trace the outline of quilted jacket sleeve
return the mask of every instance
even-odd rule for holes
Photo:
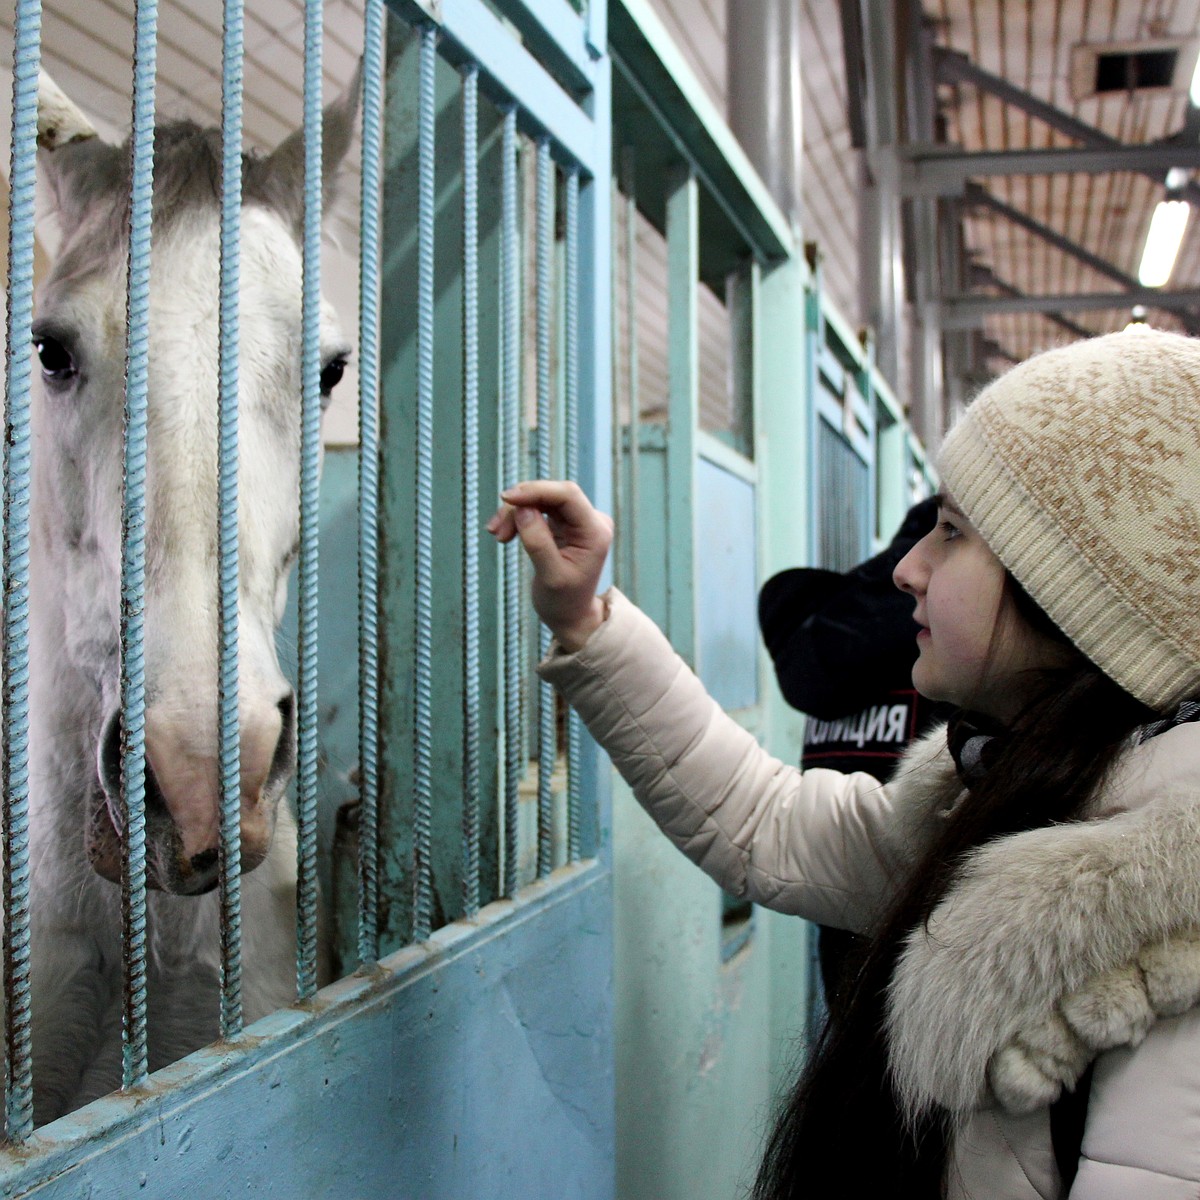
[[[1079,1171],[1070,1193],[1071,1200],[1195,1200],[1200,1191],[1200,1011],[1196,1007],[1185,1013],[1157,1022],[1139,1047],[1121,1047],[1098,1058],[1090,1096]]]
[[[870,927],[902,856],[890,842],[891,806],[887,790],[871,776],[819,770],[803,772],[772,757],[716,704],[651,620],[614,589],[606,596],[607,618],[580,651],[569,655],[554,647],[538,670],[566,696],[664,834],[725,889],[770,908],[834,926],[861,931]]]

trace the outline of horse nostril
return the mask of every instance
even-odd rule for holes
[[[199,874],[206,873],[218,863],[218,850],[214,848],[205,850],[193,856],[190,861],[193,871]]]
[[[290,778],[295,766],[296,746],[296,728],[295,695],[290,689],[276,702],[281,719],[281,728],[279,737],[274,749],[265,784],[266,791],[271,791],[285,783]]]
[[[121,788],[121,725],[119,709],[109,717],[102,732],[98,764],[101,784],[110,796],[119,796]]]

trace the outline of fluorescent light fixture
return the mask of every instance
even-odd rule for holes
[[[1158,203],[1153,214],[1138,273],[1139,281],[1144,287],[1158,287],[1164,285],[1170,278],[1188,220],[1189,206],[1186,201],[1164,201]]]

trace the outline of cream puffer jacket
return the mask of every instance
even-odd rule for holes
[[[1087,820],[998,839],[975,853],[928,925],[911,936],[893,979],[888,1018],[890,1064],[903,1102],[914,1111],[938,1102],[956,1118],[944,1190],[953,1199],[1054,1200],[1064,1195],[1050,1139],[1048,1105],[1095,1060],[1081,1159],[1070,1200],[1197,1200],[1200,1189],[1200,724],[1178,726],[1128,752]],[[859,932],[869,929],[904,870],[945,814],[934,806],[954,791],[952,763],[941,730],[914,746],[887,788],[868,775],[797,769],[776,760],[719,708],[649,619],[614,589],[606,597],[607,619],[575,655],[553,649],[539,670],[569,699],[666,836],[725,889],[769,908]]]

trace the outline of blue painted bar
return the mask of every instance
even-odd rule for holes
[[[613,390],[612,201],[612,177],[611,64],[606,53],[596,63],[594,92],[587,107],[597,120],[592,179],[581,177],[579,203],[579,300],[580,442],[579,483],[601,511],[611,511],[613,478],[609,469],[615,432],[609,398]],[[607,759],[589,736],[583,736],[578,763],[581,790],[588,800],[581,814],[580,850],[584,858],[593,855],[610,865],[612,852],[612,771]],[[591,0],[588,19],[593,29],[604,30],[604,0]],[[611,581],[611,567],[600,582],[603,588]],[[605,41],[593,42],[593,51],[604,50]]]
[[[623,152],[621,166],[623,183],[625,246],[627,389],[630,405],[628,433],[628,516],[625,530],[627,578],[624,582],[630,597],[636,603],[640,597],[638,564],[641,467],[639,461],[641,442],[637,283],[637,214],[635,164],[632,149],[628,148]]]
[[[699,257],[698,231],[699,211],[699,186],[690,169],[683,169],[668,183],[667,202],[668,318],[668,414],[666,511],[668,524],[667,622],[672,644],[685,660],[694,665],[696,597],[695,554],[696,435],[699,409],[698,319]]]
[[[5,1015],[5,1132],[10,1143],[22,1144],[33,1127],[30,1010],[28,799],[28,705],[29,671],[28,614],[30,463],[30,414],[29,399],[34,247],[36,134],[41,10],[39,0],[17,0],[14,25],[13,96],[9,188],[9,286],[6,336],[5,431],[3,450],[4,517],[3,602],[3,794],[3,905],[5,917],[3,948]]]
[[[318,588],[319,559],[320,353],[319,345],[322,172],[322,110],[321,103],[323,6],[321,0],[306,0],[304,35],[304,179],[301,384],[301,452],[298,653],[298,836],[297,995],[303,1000],[315,994],[317,983],[317,881],[316,877],[317,789]]]
[[[242,0],[225,0],[222,81],[222,196],[220,242],[219,379],[218,401],[219,589],[220,648],[219,656],[219,756],[221,767],[220,891],[221,903],[221,1035],[226,1038],[239,1036],[243,1023],[241,988],[241,860],[240,811],[241,807],[238,637],[239,563],[238,516],[238,466],[240,231],[242,183],[242,114],[244,15]]]
[[[571,169],[566,174],[565,189],[564,337],[565,349],[564,394],[563,410],[565,474],[569,480],[578,480],[579,465],[579,170]],[[569,862],[579,861],[580,853],[580,837],[582,794],[580,771],[582,728],[578,714],[569,708],[566,720],[568,841],[567,856]]]
[[[521,309],[519,269],[520,243],[517,185],[517,115],[514,107],[505,112],[503,129],[502,200],[503,255],[501,293],[502,319],[502,373],[503,483],[506,488],[520,480],[522,414],[520,400],[520,315]],[[518,826],[519,787],[523,774],[523,679],[524,663],[521,612],[521,562],[519,545],[514,541],[502,549],[504,609],[504,699],[505,757],[504,780],[504,894],[512,898],[517,892]]]
[[[553,329],[553,301],[552,270],[554,239],[554,171],[548,138],[537,142],[536,237],[536,309],[535,322],[537,402],[536,465],[538,477],[546,479],[554,475],[551,457],[551,381],[550,358]],[[537,874],[540,879],[552,870],[552,825],[553,811],[552,778],[556,757],[555,693],[549,683],[538,681],[539,736],[538,741],[538,835]],[[549,628],[539,624],[539,656],[544,657],[549,650],[551,638]]]
[[[534,140],[548,135],[563,154],[586,167],[595,161],[596,126],[576,103],[481,0],[437,0],[436,4],[420,3],[416,0],[388,0],[389,7],[410,24],[435,19],[444,32],[441,48],[442,57],[458,67],[474,61],[481,66],[480,91],[502,108],[516,101],[519,127]]]
[[[121,786],[125,824],[122,852],[123,1016],[122,1027],[122,1083],[125,1088],[141,1085],[148,1073],[146,1022],[145,696],[143,645],[149,335],[155,72],[156,68],[157,10],[156,0],[139,0],[136,4],[128,277],[122,521],[121,688]]]
[[[379,657],[378,648],[379,560],[379,285],[381,168],[383,135],[384,0],[365,0],[364,29],[360,218],[358,531],[359,785],[359,866],[358,962],[371,964],[378,956]]]
[[[478,67],[472,64],[463,71],[463,331],[464,357],[463,418],[463,628],[464,652],[463,709],[463,863],[464,915],[470,919],[478,913],[480,882],[480,687],[479,550],[480,528],[479,460],[479,338],[478,153]]]
[[[414,712],[414,752],[413,759],[415,888],[413,941],[427,940],[432,928],[431,806],[432,802],[432,632],[433,442],[435,151],[435,72],[438,36],[435,25],[426,22],[420,30],[419,131],[418,337],[417,430],[415,496],[416,526]]]

